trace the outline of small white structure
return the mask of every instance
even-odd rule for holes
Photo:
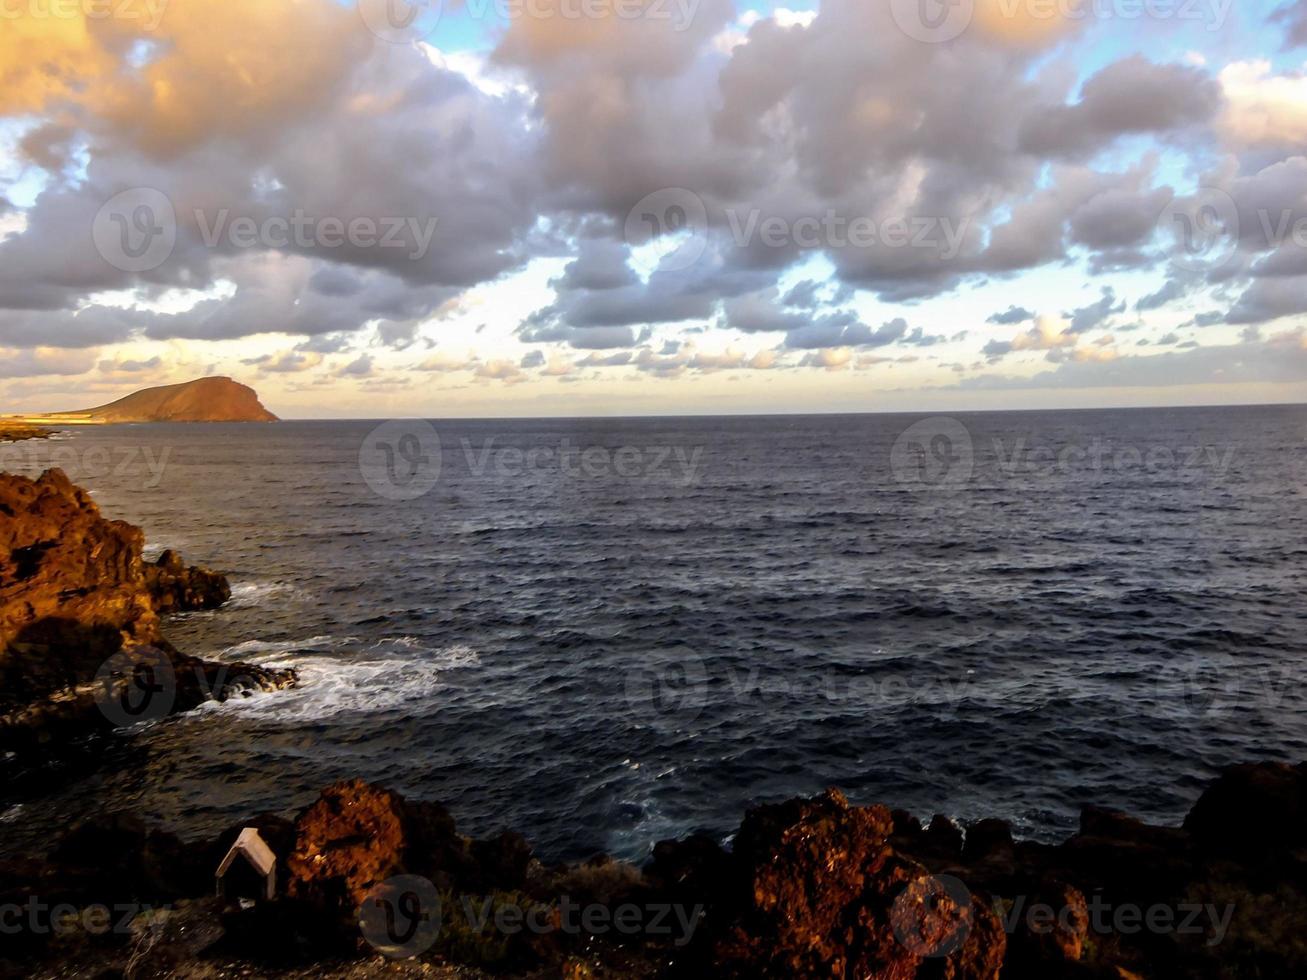
[[[226,890],[225,880],[237,858],[243,858],[246,865],[263,883],[263,896],[267,901],[275,898],[276,880],[276,856],[254,827],[246,827],[241,832],[231,848],[223,859],[216,872],[217,896],[223,897]],[[237,895],[236,898],[253,897]]]

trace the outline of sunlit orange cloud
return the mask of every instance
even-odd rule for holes
[[[261,131],[273,135],[287,122],[335,99],[336,87],[377,41],[360,24],[356,10],[321,0],[231,0],[195,2],[157,0],[121,0],[111,8],[122,15],[89,17],[70,4],[67,16],[42,15],[43,4],[26,5],[22,16],[4,18],[0,32],[0,115],[38,112],[59,102],[82,109],[112,134],[160,157],[183,151],[214,135],[257,137]],[[127,60],[138,42],[150,44],[141,68],[133,68]]]
[[[0,114],[10,115],[41,111],[56,100],[73,94],[79,85],[99,78],[114,68],[118,59],[104,45],[101,32],[92,30],[83,14],[77,13],[69,16],[32,16],[6,17],[0,24]]]
[[[1088,13],[1090,0],[975,0],[974,25],[989,35],[1011,43],[1036,47],[1057,41],[1080,26]]]

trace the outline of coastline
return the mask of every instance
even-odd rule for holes
[[[661,842],[641,867],[599,855],[578,864],[549,866],[537,860],[525,838],[510,831],[479,841],[460,835],[447,809],[357,779],[332,785],[299,814],[254,814],[211,840],[185,842],[132,815],[93,816],[59,835],[48,860],[0,864],[0,905],[18,925],[0,958],[0,971],[17,976],[67,976],[109,969],[114,975],[534,978],[930,978],[1030,980],[1301,976],[1307,960],[1302,934],[1307,883],[1307,765],[1255,764],[1230,768],[1206,790],[1181,827],[1149,826],[1121,813],[1085,807],[1078,833],[1057,846],[1014,841],[1007,822],[988,819],[964,828],[939,815],[926,828],[909,815],[880,805],[853,806],[838,792],[754,808],[746,814],[729,851],[702,835]],[[215,872],[241,836],[254,831],[276,859],[268,881],[225,882],[215,897]]]
[[[334,784],[300,812],[252,814],[213,839],[185,842],[141,816],[99,814],[52,833],[49,856],[0,861],[0,923],[16,941],[0,953],[0,975],[49,976],[108,970],[124,976],[329,976],[694,977],[1081,978],[1299,976],[1307,972],[1307,820],[1307,766],[1265,763],[1232,768],[1208,787],[1181,827],[1150,826],[1120,812],[1086,807],[1077,834],[1055,845],[1016,840],[1008,822],[991,818],[963,826],[942,815],[924,825],[908,813],[881,805],[852,805],[838,791],[749,809],[728,849],[703,834],[661,842],[639,867],[601,855],[575,864],[542,864],[525,838],[509,830],[483,840],[465,837],[441,803],[411,800],[360,779]],[[34,481],[0,474],[0,505],[10,515],[0,544],[0,644],[5,702],[0,732],[7,770],[16,759],[43,760],[71,745],[95,753],[95,736],[140,722],[138,689],[167,694],[150,712],[186,711],[207,700],[290,686],[294,676],[249,665],[211,663],[181,654],[164,637],[160,617],[175,611],[218,608],[231,598],[226,577],[168,553],[145,563],[141,529],[102,517],[94,502],[56,470]],[[276,861],[271,902],[234,883],[223,898],[215,897],[215,870],[245,828],[255,828]]]
[[[0,444],[17,442],[36,439],[47,439],[54,434],[54,430],[32,422],[26,419],[14,418],[0,418]]]

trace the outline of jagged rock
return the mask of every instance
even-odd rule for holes
[[[972,864],[982,861],[1011,861],[1013,856],[1014,842],[1010,824],[1006,821],[997,819],[985,819],[975,823],[967,830],[962,856],[963,863]]]
[[[163,637],[159,613],[211,607],[226,600],[230,589],[222,575],[185,566],[172,552],[150,567],[143,560],[144,532],[126,522],[105,520],[93,500],[58,470],[50,470],[36,480],[0,473],[0,749],[19,752],[90,731],[129,724],[148,711],[151,718],[254,690],[274,690],[294,683],[294,673],[240,664],[214,664],[179,654]]]
[[[496,891],[519,891],[525,887],[529,868],[532,860],[532,850],[525,837],[516,832],[504,831],[491,839],[470,841],[470,854],[478,879],[475,884],[470,883],[464,884],[469,890],[485,893]]]
[[[670,902],[689,906],[701,901],[714,906],[721,904],[732,866],[731,857],[718,842],[706,835],[696,834],[684,839],[662,841],[655,845],[651,861],[644,872],[658,894]]]
[[[886,807],[852,808],[838,791],[829,791],[822,797],[757,808],[747,815],[735,840],[736,890],[728,928],[717,941],[714,953],[715,971],[732,977],[881,977],[897,980],[920,977],[998,978],[1006,945],[1001,923],[984,901],[961,886],[932,877],[924,867],[896,853],[889,844],[894,821]]]
[[[1187,816],[1184,826],[1201,849],[1215,855],[1253,859],[1268,858],[1307,846],[1307,763],[1291,766],[1279,762],[1233,766],[1223,771],[1219,778],[1206,790]]]
[[[301,814],[295,824],[295,842],[287,863],[289,895],[337,917],[351,918],[374,887],[405,869],[405,856],[410,843],[403,798],[396,793],[356,779],[325,788],[317,801]]]
[[[1079,889],[1061,882],[1046,882],[1029,896],[1019,896],[1020,905],[1013,910],[1015,926],[1010,938],[1004,976],[1050,977],[1058,975],[1065,965],[1080,962],[1089,941],[1090,918],[1087,901]]]
[[[154,565],[145,565],[147,585],[157,611],[162,614],[183,611],[204,610],[218,608],[231,598],[231,588],[225,576],[196,566],[187,567],[177,552],[165,550]]]

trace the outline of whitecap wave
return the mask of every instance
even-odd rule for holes
[[[461,645],[439,648],[424,646],[416,637],[404,636],[367,642],[355,637],[320,636],[298,641],[248,641],[223,651],[222,659],[237,659],[262,666],[295,669],[300,681],[294,689],[258,694],[203,706],[203,712],[236,711],[268,721],[290,723],[316,722],[349,714],[361,714],[414,709],[429,710],[431,692],[444,683],[442,676],[449,671],[477,667],[481,661],[477,650]]]
[[[250,608],[260,606],[272,600],[285,601],[293,601],[307,599],[309,594],[285,582],[265,581],[240,582],[233,585],[231,599],[225,604],[227,608]]]

